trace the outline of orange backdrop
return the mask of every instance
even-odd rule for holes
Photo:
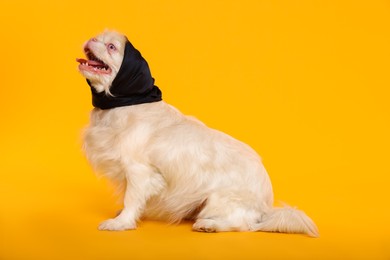
[[[390,127],[389,83],[390,55],[390,1],[367,1],[310,0],[286,1],[256,0],[136,1],[44,1],[0,0],[1,41],[0,166],[0,259],[302,259],[390,259],[389,211],[388,207]],[[143,221],[137,231],[121,232],[100,232],[95,229],[99,222],[114,215],[120,206],[108,182],[96,178],[80,151],[80,134],[92,107],[89,88],[77,71],[75,58],[82,56],[82,43],[106,28],[112,28],[124,32],[149,62],[156,83],[163,91],[164,99],[186,113],[249,144],[261,154],[273,182],[276,200],[280,200],[304,210],[318,225],[321,235],[318,240],[299,235],[244,233],[204,234],[192,232],[190,223],[167,227],[164,223]]]

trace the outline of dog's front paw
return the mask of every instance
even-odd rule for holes
[[[105,221],[104,221],[99,225],[98,229],[100,230],[115,231],[119,231],[136,229],[136,225],[130,222],[126,222],[116,219],[109,219]]]
[[[214,220],[210,219],[198,219],[193,225],[193,227],[192,227],[194,231],[205,232],[211,233],[212,232],[216,232],[217,230],[216,226],[216,222]]]

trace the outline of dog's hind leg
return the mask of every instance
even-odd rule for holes
[[[254,194],[244,191],[219,191],[210,195],[207,200],[204,207],[198,215],[196,221],[193,226],[193,230],[197,231],[206,232],[238,231],[247,231],[251,230],[251,225],[260,221],[262,216],[261,211],[258,207]]]

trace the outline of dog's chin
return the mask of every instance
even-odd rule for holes
[[[93,68],[90,68],[90,66],[81,64],[79,66],[79,70],[82,75],[87,79],[88,79],[90,83],[95,89],[98,93],[104,91],[108,92],[110,86],[111,86],[112,82],[115,77],[115,73],[110,69],[105,71],[100,71]]]

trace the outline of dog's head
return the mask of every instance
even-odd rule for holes
[[[123,106],[154,102],[162,100],[161,93],[158,87],[154,85],[154,79],[151,74],[147,61],[143,58],[141,54],[130,42],[125,35],[110,31],[107,31],[89,40],[84,46],[84,51],[87,59],[78,59],[80,72],[85,76],[92,91],[92,102],[95,107],[102,109],[108,109]]]
[[[95,88],[96,92],[103,92],[110,93],[109,89],[121,66],[124,55],[125,46],[127,38],[123,35],[113,31],[105,31],[105,32],[94,37],[87,41],[84,46],[84,51],[87,59],[80,58],[76,59],[79,64],[78,69],[84,77],[89,80],[91,86]]]

